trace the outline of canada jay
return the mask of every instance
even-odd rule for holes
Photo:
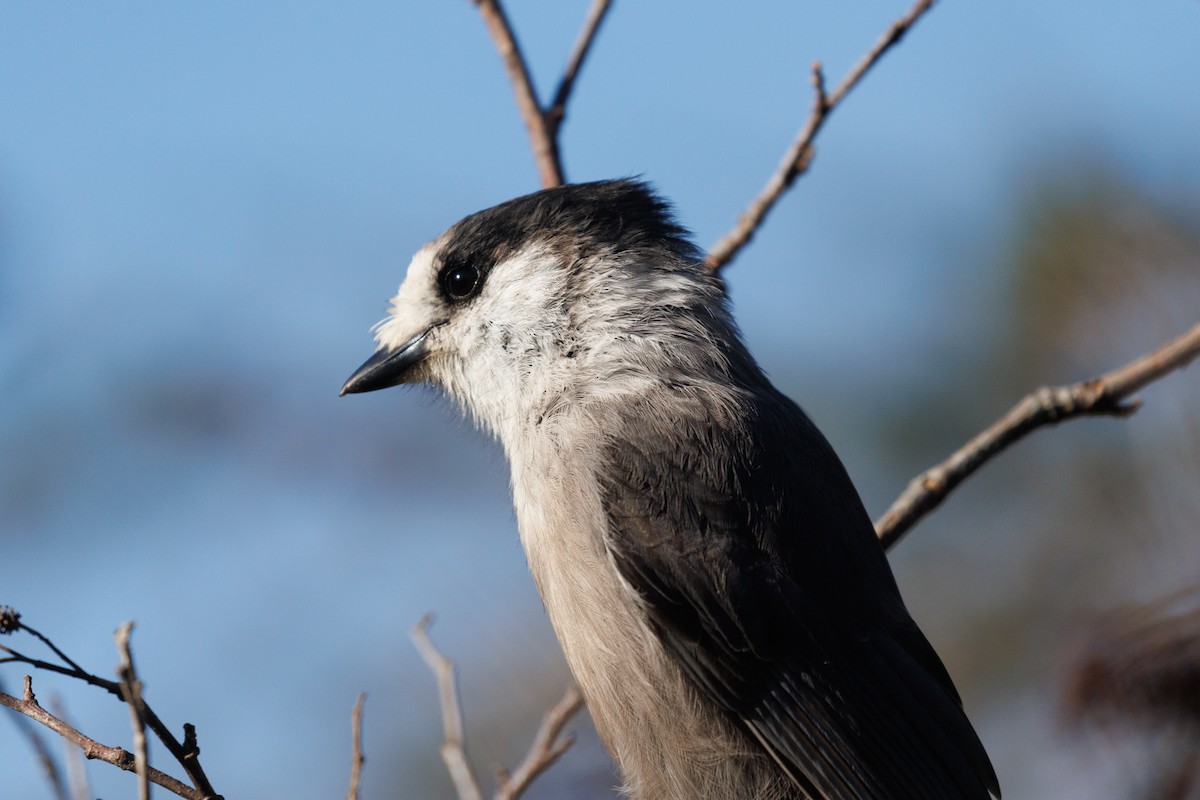
[[[603,740],[619,765],[628,795],[646,800],[798,800],[802,798],[987,798],[999,794],[995,773],[940,659],[909,616],[861,500],[833,449],[803,412],[770,384],[740,339],[721,279],[710,271],[665,202],[639,181],[621,180],[558,187],[513,200],[463,219],[417,253],[377,335],[378,351],[345,382],[343,395],[421,381],[441,387],[499,439],[507,455],[521,540],[550,619]]]

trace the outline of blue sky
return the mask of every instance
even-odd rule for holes
[[[441,614],[435,637],[463,663],[474,708],[498,715],[557,693],[520,680],[542,669],[565,680],[518,549],[500,454],[425,392],[414,391],[338,400],[340,382],[372,350],[370,335],[414,250],[463,215],[538,187],[523,128],[493,47],[470,2],[6,4],[0,11],[0,535],[0,603],[9,603],[99,672],[114,662],[109,631],[136,617],[135,647],[160,715],[198,722],[210,773],[227,796],[332,796],[342,789],[346,718],[357,691],[368,690],[368,797],[384,796],[389,749],[432,760],[436,727],[430,682],[404,633],[426,609]],[[884,398],[934,374],[946,352],[967,358],[997,304],[997,272],[1013,210],[1044,172],[1099,161],[1152,194],[1197,209],[1200,183],[1199,4],[942,2],[928,15],[828,121],[813,166],[726,275],[751,348],[850,453],[851,472],[871,472],[836,406],[846,397]],[[716,241],[766,179],[810,108],[809,65],[820,59],[832,86],[906,5],[888,2],[719,4],[715,2],[616,3],[578,85],[562,137],[568,176],[575,181],[638,174],[660,186],[703,246]],[[518,2],[509,9],[543,96],[552,90],[587,4]],[[45,691],[62,690],[80,727],[109,742],[124,738],[125,719],[108,701],[38,678]],[[0,726],[0,795],[38,797],[40,779]],[[128,797],[127,776],[92,765],[98,793]],[[867,504],[877,512],[900,487],[867,484]],[[1020,785],[1015,766],[998,753],[1001,780]]]

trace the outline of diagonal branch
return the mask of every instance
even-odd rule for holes
[[[38,702],[32,691],[30,677],[26,675],[24,700],[0,692],[0,705],[8,707],[49,728],[66,740],[78,746],[88,759],[97,759],[105,761],[127,771],[136,770],[134,755],[119,747],[108,747],[89,738],[62,720],[45,710]],[[175,794],[190,800],[210,800],[215,796],[199,789],[195,789],[150,766],[148,770],[149,780]]]
[[[599,28],[611,6],[611,0],[594,0],[589,10],[583,26],[577,39],[552,102],[547,110],[546,115],[552,135],[556,137],[565,115],[566,106],[580,70],[597,35]]]
[[[545,108],[540,104],[525,58],[502,6],[500,0],[472,0],[479,10],[503,62],[514,92],[516,104],[528,131],[541,186],[545,188],[562,185],[565,181],[558,135],[566,113],[566,106],[575,83],[603,20],[611,6],[611,0],[594,0],[568,61],[551,105]]]
[[[812,111],[775,172],[757,197],[751,202],[734,227],[713,246],[706,260],[709,270],[718,271],[730,262],[750,240],[778,201],[800,175],[806,172],[814,154],[813,142],[830,114],[890,48],[900,41],[904,35],[934,4],[937,0],[919,0],[906,14],[891,25],[874,45],[851,70],[831,94],[826,95],[823,72],[819,62],[813,65],[814,101]]]
[[[1183,369],[1200,355],[1200,323],[1184,334],[1151,353],[1092,380],[1066,386],[1041,388],[1027,395],[1006,414],[941,463],[914,478],[900,496],[876,523],[876,531],[885,548],[891,547],[919,520],[939,505],[952,490],[994,456],[1036,429],[1082,416],[1128,416],[1136,411],[1141,402],[1129,399],[1135,392],[1175,370]]]
[[[478,7],[503,62],[514,92],[516,104],[528,130],[535,161],[543,188],[559,185],[564,182],[558,145],[539,103],[525,59],[499,0],[473,0]]]
[[[49,784],[56,800],[69,800],[66,783],[63,779],[62,773],[56,760],[43,740],[37,727],[28,719],[22,716],[15,716],[13,718],[22,734],[31,746]],[[32,695],[31,679],[27,675],[26,698],[36,700]],[[0,694],[4,694],[4,684],[0,681]]]

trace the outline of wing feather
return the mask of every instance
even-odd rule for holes
[[[628,411],[637,418],[640,436],[608,442],[603,495],[609,525],[607,543],[618,570],[641,595],[655,631],[699,691],[726,711],[770,753],[801,790],[810,795],[861,800],[889,798],[983,798],[999,793],[993,770],[942,664],[905,609],[869,519],[845,471],[824,438],[796,406],[770,389],[741,398],[740,414],[715,414],[702,404],[667,420],[663,403],[644,402]]]

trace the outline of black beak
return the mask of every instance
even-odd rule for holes
[[[427,355],[425,340],[432,328],[432,326],[411,339],[399,348],[394,350],[380,349],[356,370],[349,378],[341,389],[339,396],[348,394],[368,392],[391,387],[405,382],[408,371]]]

